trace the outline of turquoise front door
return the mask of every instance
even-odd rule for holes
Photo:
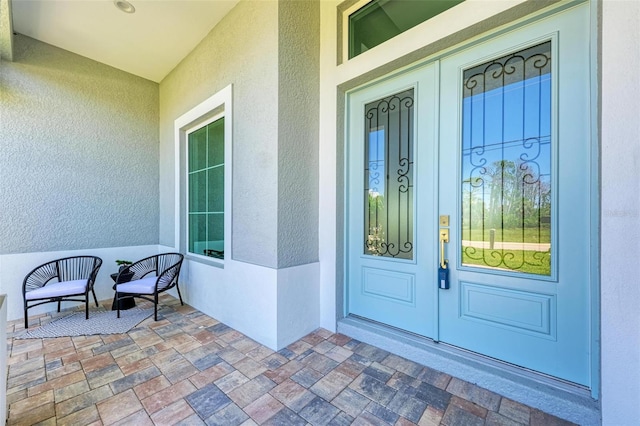
[[[432,247],[424,241],[433,241],[436,231],[432,225],[437,212],[436,187],[436,132],[435,111],[437,64],[430,64],[412,73],[407,73],[350,95],[349,164],[348,177],[349,183],[348,219],[349,313],[361,316],[428,337],[435,337],[437,289],[430,285],[432,271],[429,266],[436,261]]]
[[[492,38],[348,94],[346,247],[347,305],[348,313],[588,387],[591,375],[591,244],[590,219],[591,203],[590,110],[588,6],[579,6],[526,26]],[[439,269],[446,269],[448,283],[439,280]],[[449,234],[442,242],[441,233]]]

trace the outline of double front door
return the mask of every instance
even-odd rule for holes
[[[567,10],[543,21],[507,33],[352,92],[348,95],[347,148],[347,305],[348,313],[572,382],[590,387],[591,273],[591,202],[590,111],[588,7]]]

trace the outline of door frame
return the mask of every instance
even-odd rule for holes
[[[599,90],[596,72],[598,60],[598,35],[597,31],[598,15],[598,3],[585,0],[575,0],[561,3],[527,14],[479,35],[451,45],[432,54],[425,55],[415,62],[415,57],[406,58],[407,65],[396,65],[400,60],[390,61],[390,67],[380,67],[338,86],[338,101],[343,105],[337,109],[338,117],[337,160],[344,168],[336,170],[338,187],[337,220],[338,228],[336,258],[336,303],[339,320],[348,317],[348,267],[347,263],[348,247],[348,233],[346,229],[348,213],[347,169],[349,160],[347,149],[349,114],[349,99],[352,92],[362,90],[451,55],[461,50],[467,49],[511,31],[523,25],[534,23],[553,15],[574,7],[588,7],[590,11],[590,88],[590,129],[591,139],[588,145],[591,158],[590,177],[590,218],[591,226],[589,238],[590,244],[591,269],[589,273],[591,304],[590,332],[591,336],[591,385],[589,391],[592,398],[599,399],[600,391],[600,263],[599,234],[601,198],[600,189],[599,107],[597,103]],[[386,332],[401,336],[402,332],[389,328]],[[543,373],[532,372],[534,376],[546,377]],[[564,382],[560,379],[551,378],[559,383]],[[368,80],[362,84],[363,78]]]

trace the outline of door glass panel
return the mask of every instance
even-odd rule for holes
[[[462,265],[542,275],[551,275],[551,142],[551,81],[551,42],[547,42],[465,70],[463,74],[462,185]]]
[[[414,89],[408,90],[365,105],[365,132],[364,136],[365,156],[364,170],[365,190],[364,198],[365,226],[364,254],[405,259],[413,259],[414,224],[413,193],[413,159]]]

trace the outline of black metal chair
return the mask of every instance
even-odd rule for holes
[[[28,309],[42,304],[54,302],[58,303],[58,313],[60,310],[62,301],[76,301],[85,303],[85,318],[89,319],[89,293],[92,293],[97,307],[99,307],[94,289],[95,280],[103,259],[93,256],[75,256],[54,260],[37,267],[27,274],[23,283],[23,290],[25,329],[28,328]]]
[[[159,294],[172,288],[176,287],[181,304],[184,305],[178,284],[178,280],[181,267],[184,256],[179,253],[165,253],[148,257],[135,262],[125,268],[121,269],[116,279],[114,303],[117,305],[117,317],[120,318],[120,300],[128,298],[137,297],[150,301],[154,303],[154,320],[157,321],[157,314],[158,298]],[[121,282],[120,275],[127,274],[131,272],[134,274],[130,281],[126,282]]]

